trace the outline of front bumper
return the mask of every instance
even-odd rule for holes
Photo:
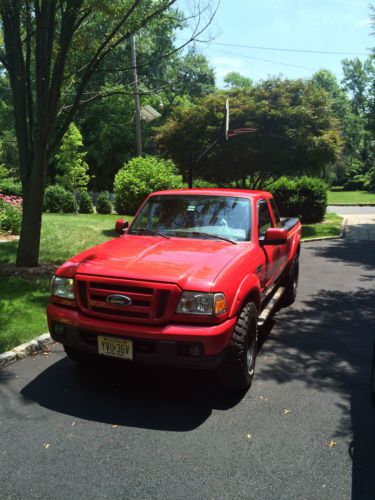
[[[50,333],[53,339],[69,347],[92,354],[98,354],[97,335],[103,335],[130,339],[133,341],[134,349],[133,361],[139,363],[208,369],[212,369],[219,365],[231,340],[236,318],[232,318],[218,325],[170,324],[162,326],[154,326],[114,322],[95,318],[84,315],[80,311],[52,304],[47,306],[47,314]],[[201,353],[198,357],[187,356],[184,347],[190,344],[200,345]],[[64,325],[63,333],[59,335],[55,332],[54,323],[60,323]]]

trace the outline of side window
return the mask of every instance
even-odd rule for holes
[[[267,201],[263,200],[259,202],[258,209],[258,236],[260,237],[264,236],[267,230],[267,229],[272,227],[272,223],[271,216],[269,210]]]
[[[275,201],[272,197],[270,200],[270,202],[272,211],[274,215],[274,218],[276,222],[276,226],[279,228],[281,228],[283,226],[280,220],[280,217],[279,212]]]

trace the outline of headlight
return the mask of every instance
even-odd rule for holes
[[[218,315],[224,313],[226,310],[225,294],[219,293],[214,294],[198,292],[183,292],[177,307],[177,313],[184,314],[207,315]]]
[[[51,294],[58,297],[74,300],[75,299],[73,286],[74,280],[70,278],[64,278],[55,276],[52,280],[51,287]]]

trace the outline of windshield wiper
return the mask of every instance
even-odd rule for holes
[[[151,235],[155,235],[163,237],[167,239],[170,239],[170,237],[166,235],[165,234],[151,229],[145,228],[136,228],[129,234],[134,234],[133,231],[136,232],[141,232],[146,233]]]
[[[229,242],[233,244],[237,244],[237,242],[231,239],[220,236],[213,234],[202,232],[196,231],[189,233],[195,236],[198,236],[196,235],[202,236],[208,239],[209,237],[209,239],[214,238],[212,239],[217,239]]]

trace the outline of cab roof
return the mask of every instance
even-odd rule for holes
[[[247,197],[256,199],[263,198],[269,199],[272,195],[268,191],[256,190],[241,189],[231,188],[194,188],[190,189],[167,190],[154,192],[149,196],[160,195],[208,195],[221,196],[226,195],[230,196]]]

